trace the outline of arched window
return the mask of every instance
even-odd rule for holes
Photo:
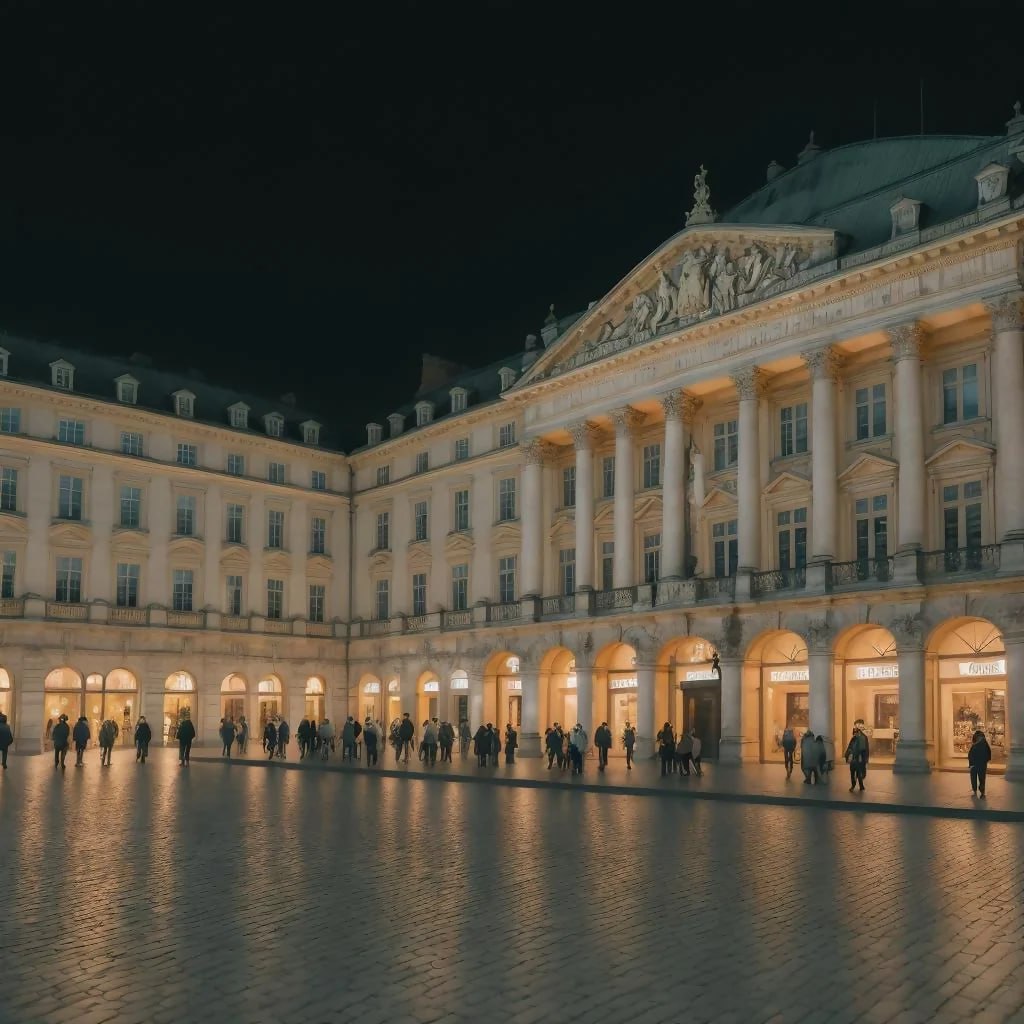
[[[399,681],[396,678],[388,682],[388,692],[394,694],[399,693],[400,687]]]
[[[258,681],[258,694],[279,694],[282,690],[281,682],[277,676],[270,675]]]
[[[424,693],[435,693],[439,692],[439,681],[435,680],[430,680],[425,682],[423,688]]]
[[[221,693],[239,693],[244,694],[247,689],[246,682],[243,676],[235,674],[231,674],[222,682],[221,689]]]
[[[381,689],[381,685],[379,681],[373,680],[365,683],[364,688],[364,693],[369,694],[379,694]]]
[[[468,673],[463,670],[457,670],[452,673],[450,686],[453,691],[465,691],[469,689],[469,684]]]
[[[44,679],[44,690],[80,690],[82,686],[82,678],[79,673],[72,669],[64,667],[50,671]]]
[[[195,692],[195,682],[191,675],[186,672],[179,672],[173,673],[165,680],[165,691],[174,692]]]
[[[324,692],[324,683],[319,677],[310,677],[306,683],[305,693],[308,695],[322,695]]]
[[[115,669],[107,675],[105,682],[105,689],[108,691],[133,691],[138,689],[138,685],[135,675],[129,671],[124,669]]]

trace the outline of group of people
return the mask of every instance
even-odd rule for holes
[[[501,731],[490,722],[485,725],[481,725],[473,736],[473,748],[477,757],[478,767],[498,764],[498,758],[503,748]],[[510,723],[505,726],[504,739],[505,764],[515,764],[515,753],[518,748],[518,732]]]
[[[237,755],[243,755],[247,750],[249,734],[249,725],[245,716],[241,715],[237,723],[231,716],[221,718],[218,731],[222,744],[222,756],[231,757],[232,746],[236,746]]]
[[[566,730],[556,721],[553,725],[545,730],[545,749],[547,753],[549,771],[556,763],[561,772],[571,767],[573,775],[583,774],[584,758],[588,749],[588,736],[581,723],[577,722],[571,729]],[[601,771],[607,762],[605,752],[601,765]],[[602,732],[599,728],[594,735]]]
[[[656,737],[658,744],[658,754],[661,764],[661,776],[665,776],[677,773],[680,777],[693,775],[703,776],[702,755],[702,742],[695,729],[683,730],[677,739],[671,723],[665,722]]]
[[[76,756],[75,767],[83,767],[86,750],[93,736],[87,717],[80,716],[72,729],[67,714],[61,714],[50,732],[50,740],[54,754],[54,767],[64,769],[67,753],[73,741],[75,748]],[[98,738],[101,754],[101,766],[111,766],[113,749],[121,730],[114,718],[108,718],[101,723]],[[149,745],[152,740],[152,730],[145,716],[140,716],[136,724],[133,735],[137,762],[145,763],[148,757]],[[0,744],[3,740],[3,729],[10,733],[5,716],[0,716],[3,720],[0,730]],[[189,720],[185,718],[187,725],[186,734],[191,728],[191,738],[195,735],[194,728]],[[6,768],[7,747],[3,746],[3,767]],[[192,742],[188,739],[189,749]]]

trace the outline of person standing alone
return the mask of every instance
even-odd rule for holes
[[[625,724],[622,740],[625,751],[627,769],[631,771],[636,741],[636,731],[627,720]]]
[[[2,764],[2,769],[6,770],[8,766],[8,751],[14,740],[13,734],[5,714],[0,714],[0,764]]]
[[[137,761],[146,762],[148,754],[148,747],[152,737],[152,731],[144,715],[140,716],[135,731],[134,737],[137,750]]]
[[[606,722],[602,722],[595,732],[594,741],[599,753],[599,770],[603,772],[608,763],[608,754],[612,741],[611,733]]]
[[[73,738],[76,750],[76,767],[83,767],[83,756],[88,743],[91,738],[91,731],[86,718],[82,715],[78,720],[73,731]]]
[[[970,769],[970,775],[972,794],[985,798],[985,791],[987,767],[991,757],[991,749],[983,731],[978,730],[974,733],[972,744],[968,754],[968,762]]]
[[[196,734],[195,728],[190,717],[186,717],[180,723],[178,729],[177,736],[179,744],[179,764],[188,765],[190,761],[190,754],[191,746],[195,738]]]
[[[65,762],[69,744],[70,730],[67,715],[61,714],[51,733],[51,742],[53,747],[55,768],[65,769]]]

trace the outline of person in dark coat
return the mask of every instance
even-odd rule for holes
[[[990,746],[983,731],[977,730],[974,734],[971,748],[968,753],[972,794],[985,798],[986,777],[987,767],[992,755]]]
[[[298,726],[296,732],[296,737],[299,745],[300,755],[300,759],[304,759],[310,751],[310,723],[307,717],[303,717]]]
[[[277,728],[273,720],[269,719],[265,725],[263,739],[265,749],[269,750],[269,755],[268,759],[273,759],[277,746],[278,737]]]
[[[8,751],[14,740],[13,734],[5,714],[0,714],[0,764],[2,764],[2,769],[6,770],[8,766]]]
[[[236,737],[236,748],[239,755],[245,754],[247,750],[247,745],[249,733],[249,726],[245,716],[241,715],[239,720]]]
[[[135,731],[134,738],[137,750],[137,760],[145,764],[148,754],[148,748],[152,738],[152,730],[145,717],[140,715]]]
[[[850,791],[854,791],[858,783],[861,791],[865,790],[864,783],[869,755],[869,748],[868,739],[859,726],[855,726],[851,739],[845,751],[845,758],[849,765],[851,782]]]
[[[453,727],[450,722],[445,721],[441,723],[439,731],[439,742],[441,750],[441,760],[451,762],[452,760],[452,754],[455,738],[455,732]]]
[[[179,746],[179,764],[188,765],[190,761],[190,754],[191,746],[196,736],[196,730],[190,718],[186,717],[179,723],[177,735]]]
[[[362,734],[364,738],[367,756],[367,766],[371,765],[376,766],[378,762],[378,732],[372,720],[368,716]]]
[[[478,729],[474,737],[474,751],[478,758],[478,767],[483,767],[487,765],[491,750],[491,727],[489,723],[487,726],[481,725]]]
[[[518,744],[518,732],[509,723],[506,727],[505,736],[505,764],[515,764],[515,754]]]
[[[684,729],[681,733],[675,749],[675,762],[681,778],[684,775],[689,776],[692,757],[692,751],[693,747],[692,736]]]
[[[358,761],[361,759],[362,747],[362,738],[363,728],[361,724],[358,720],[354,720],[353,724],[354,734],[354,743],[355,757]]]
[[[801,738],[800,743],[801,761],[805,784],[815,784],[819,781],[819,768],[818,753],[816,747],[816,739],[814,733],[808,729]],[[851,765],[851,781],[853,781],[853,770]],[[856,728],[853,736],[859,735]]]
[[[627,769],[631,771],[636,741],[636,731],[627,720],[622,739],[625,752]]]
[[[675,739],[671,724],[666,721],[657,735],[659,746],[659,755],[661,763],[661,773],[663,777],[672,772],[675,753]]]
[[[111,718],[103,721],[100,727],[98,738],[101,751],[101,766],[109,766],[111,763],[112,752],[118,733],[118,726]]]
[[[608,763],[608,753],[612,743],[612,738],[610,730],[606,722],[602,722],[595,732],[594,738],[594,742],[599,754],[599,770],[603,771]]]
[[[73,739],[75,744],[76,756],[76,767],[81,767],[83,764],[83,756],[88,743],[91,738],[91,731],[86,718],[82,715],[78,720],[73,731]]]
[[[797,742],[794,730],[788,726],[784,730],[782,735],[781,744],[784,755],[784,764],[787,780],[790,778],[794,767],[795,753]]]
[[[290,726],[284,717],[279,717],[276,723],[277,733],[277,749],[278,757],[284,759],[287,755],[287,747],[290,737]]]
[[[501,737],[499,729],[489,725],[491,744],[491,760],[490,762],[492,766],[497,766],[498,762],[498,758],[502,748]]]
[[[348,716],[342,729],[341,739],[342,743],[342,762],[347,759],[351,762],[354,756],[355,746],[354,720],[352,716]]]
[[[551,729],[548,730],[545,736],[545,746],[547,751],[548,761],[547,767],[550,770],[557,759],[558,766],[561,770],[562,764],[562,754],[563,736],[558,723],[556,721]]]
[[[396,764],[400,757],[408,764],[409,757],[415,733],[414,725],[410,718],[408,713],[403,713],[402,720],[398,728],[398,739],[400,745],[396,751]]]
[[[70,730],[67,716],[62,714],[53,727],[50,738],[53,746],[55,767],[65,768],[65,760],[69,744]]]
[[[231,748],[235,739],[235,729],[233,724],[229,718],[222,718],[219,730],[219,734],[223,743],[222,756],[231,757]]]

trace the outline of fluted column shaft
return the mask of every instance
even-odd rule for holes
[[[1024,326],[1020,293],[1011,293],[989,306],[994,334],[993,373],[996,404],[998,446],[995,473],[997,538],[1001,540],[1024,540],[1024,450],[1021,443],[1024,438]]]
[[[662,485],[663,513],[661,545],[661,577],[671,579],[683,577],[685,549],[685,467],[684,424],[682,414],[682,393],[674,392],[661,398],[665,416],[664,456]]]
[[[925,661],[923,628],[916,620],[909,618],[891,628],[897,643],[897,654],[899,677],[899,741],[897,745],[894,771],[898,773],[926,773],[931,771],[927,756],[925,690]]]
[[[540,441],[532,441],[522,446],[525,462],[522,479],[521,540],[522,550],[521,585],[521,597],[541,596],[543,585],[543,523],[542,504],[544,447]]]
[[[891,331],[890,336],[895,362],[895,428],[899,459],[897,551],[919,549],[924,546],[926,519],[925,505],[926,485],[921,358],[923,332],[918,324],[909,324]]]
[[[595,587],[594,479],[593,428],[584,421],[571,427],[575,445],[575,501],[576,590],[589,590]]]
[[[831,561],[838,555],[837,535],[838,476],[835,408],[836,404],[836,375],[838,371],[838,358],[831,348],[828,347],[803,354],[812,378],[811,404],[812,408],[812,508],[811,561]]]
[[[757,367],[749,367],[738,372],[733,378],[739,394],[737,492],[739,511],[738,520],[738,567],[740,571],[755,572],[760,569],[761,499],[760,484],[759,408],[764,382],[761,372]]]
[[[615,589],[633,586],[637,582],[634,566],[634,497],[635,485],[633,429],[643,417],[629,406],[612,412],[616,431],[615,446],[614,546],[613,567],[613,585]]]

